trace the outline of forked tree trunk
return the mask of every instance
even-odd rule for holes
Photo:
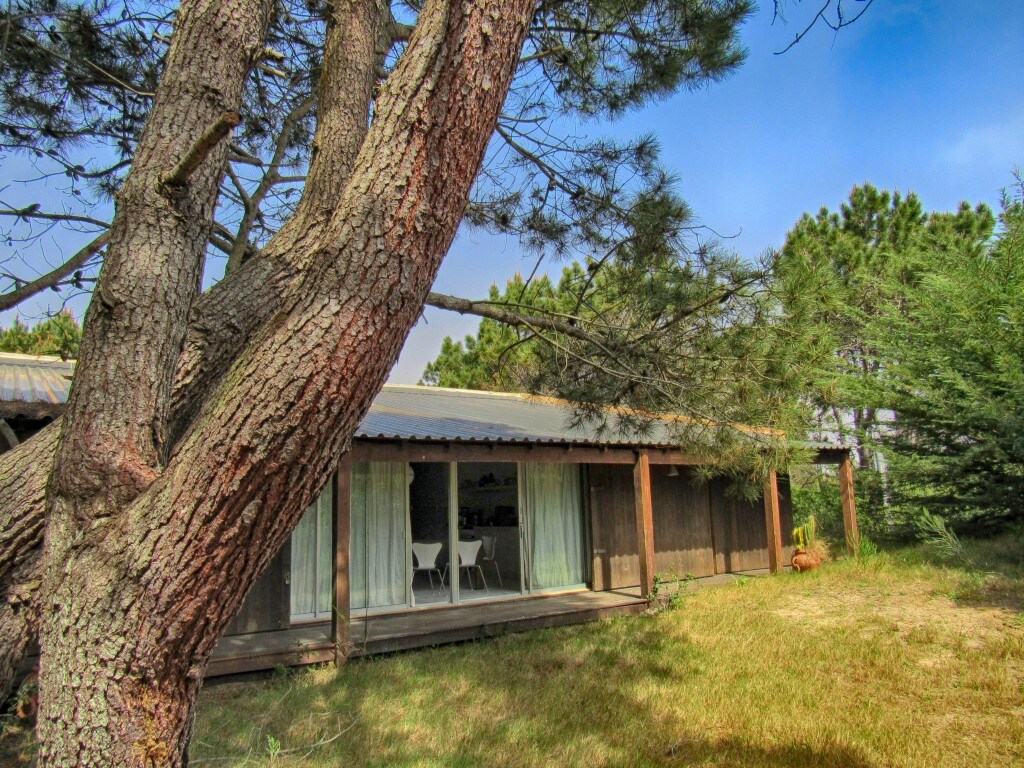
[[[308,243],[317,241],[330,219],[331,207],[340,197],[368,128],[369,112],[380,59],[388,46],[390,7],[379,0],[342,3],[331,9],[318,94],[318,116],[313,155],[301,202],[287,225],[270,240],[258,259],[247,263],[198,299],[189,321],[184,353],[179,361],[167,417],[167,442],[172,447],[198,412],[199,407],[251,337],[275,311],[300,266],[291,259]],[[26,589],[39,579],[46,482],[60,427],[59,419],[36,436],[33,445],[0,456],[0,563],[10,563],[12,568],[0,569],[0,701],[8,698],[34,630],[34,591]],[[26,531],[31,535],[13,536],[5,532]]]
[[[167,466],[133,503],[84,522],[61,515],[48,522],[47,538],[61,565],[48,573],[41,619],[41,761],[48,765],[179,765],[191,725],[191,712],[208,657],[220,633],[273,553],[282,545],[326,478],[384,381],[421,307],[457,228],[514,71],[535,0],[469,0],[463,5],[430,0],[422,12],[409,46],[378,100],[376,117],[340,203],[321,238],[301,249],[302,271],[289,292],[281,312],[257,334],[183,436]]]

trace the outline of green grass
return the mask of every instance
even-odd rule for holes
[[[1024,540],[1014,538],[970,545],[974,571],[936,561],[922,548],[877,556],[865,562],[839,561],[807,575],[786,574],[698,592],[662,613],[353,662],[344,670],[316,669],[258,682],[210,687],[202,696],[191,754],[195,766],[731,766],[749,768],[760,766],[1019,766],[1024,758]],[[10,736],[6,748],[32,751],[26,737]]]

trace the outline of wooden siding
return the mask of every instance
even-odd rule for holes
[[[640,579],[632,466],[596,464],[590,464],[588,470],[593,550],[593,590],[604,590],[638,586]]]
[[[225,636],[253,633],[284,629],[290,626],[290,539],[271,561],[267,568],[247,594],[238,613],[225,631]]]
[[[715,563],[716,573],[738,572],[768,567],[767,534],[763,502],[760,498],[750,501],[727,494],[727,481],[715,480],[710,485],[712,524],[715,548]]]
[[[711,528],[709,487],[697,479],[692,469],[677,468],[678,476],[669,476],[669,466],[651,466],[651,474],[654,516],[655,570],[660,574],[682,576],[689,574],[698,578],[715,574],[714,545]]]

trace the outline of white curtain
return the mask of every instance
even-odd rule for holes
[[[576,585],[585,582],[583,539],[583,518],[579,466],[571,463],[521,463],[522,489],[522,503],[527,529],[530,586],[532,590]]]
[[[370,462],[352,464],[350,577],[351,581],[351,607],[368,608],[407,604],[408,536],[408,488],[411,470],[406,463],[386,462]]]
[[[307,509],[291,537],[291,613],[293,617],[314,618],[329,616],[332,608],[333,542],[333,497],[331,484],[328,482],[315,503]]]

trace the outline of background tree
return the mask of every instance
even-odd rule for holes
[[[1015,196],[1005,198],[997,237],[989,238],[992,223],[986,211],[974,212],[965,207],[958,214],[932,217],[930,229],[915,245],[916,277],[891,289],[897,299],[886,302],[866,326],[880,374],[864,390],[865,398],[893,416],[881,433],[879,437],[889,456],[893,503],[912,519],[923,508],[962,528],[991,531],[1023,517],[1018,501],[1024,491],[1024,213],[1019,186]]]
[[[912,193],[906,197],[867,185],[856,186],[837,213],[823,207],[814,218],[806,213],[791,230],[782,249],[778,272],[780,280],[813,280],[816,288],[811,296],[797,301],[812,301],[814,320],[824,333],[833,339],[836,367],[825,371],[815,397],[823,424],[856,446],[861,470],[879,470],[871,452],[877,436],[878,414],[852,394],[858,380],[872,379],[877,373],[877,361],[871,352],[864,325],[891,298],[882,292],[888,277],[888,290],[909,276],[912,244],[928,223],[919,199]]]
[[[884,381],[889,367],[899,365],[903,354],[890,334],[896,319],[905,315],[911,295],[929,275],[947,275],[961,248],[983,250],[994,232],[995,218],[987,206],[972,207],[964,202],[955,213],[925,212],[914,193],[904,196],[867,185],[855,187],[837,214],[824,208],[814,217],[805,214],[789,234],[779,260],[777,281],[792,284],[784,293],[801,306],[833,349],[832,363],[822,368],[813,388],[806,394],[817,410],[815,437],[837,436],[856,448],[860,465],[859,484],[867,533],[886,537],[907,532],[906,523],[913,518],[913,510],[905,505],[917,484],[910,473],[895,471],[898,465],[906,467],[906,455],[885,450],[902,431],[901,416],[879,392],[879,382]],[[832,508],[834,490],[824,486],[813,491],[827,500],[817,508]]]
[[[565,269],[556,289],[546,279],[524,283],[521,277],[509,282],[503,294],[493,285],[489,300],[476,302],[476,311],[488,313],[477,334],[459,343],[446,338],[440,355],[426,367],[422,380],[434,385],[524,391],[564,398],[574,406],[576,419],[599,429],[612,426],[641,434],[651,425],[653,414],[668,413],[679,415],[673,427],[677,441],[705,459],[715,472],[745,478],[791,459],[794,446],[782,436],[803,432],[808,416],[801,396],[808,391],[831,349],[804,312],[806,304],[782,296],[780,290],[803,291],[799,283],[773,283],[770,264],[751,265],[709,243],[695,251],[681,251],[668,241],[645,241],[625,245],[615,261],[576,263]],[[526,310],[532,315],[518,323],[507,316]]]
[[[511,392],[524,391],[535,378],[539,363],[537,347],[543,342],[531,337],[529,330],[483,317],[475,335],[467,335],[462,342],[448,337],[444,339],[438,356],[426,365],[419,383],[434,386],[455,388]],[[547,312],[564,313],[572,310],[571,297],[567,295],[564,284],[568,275],[579,270],[578,264],[564,270],[559,286],[553,286],[546,274],[527,282],[518,274],[506,282],[505,292],[500,292],[497,285],[491,286],[487,303],[495,307],[526,308],[533,314]]]
[[[39,355],[55,355],[67,359],[76,359],[81,339],[81,329],[73,314],[65,310],[30,327],[18,319],[7,329],[0,329],[0,351]]]

